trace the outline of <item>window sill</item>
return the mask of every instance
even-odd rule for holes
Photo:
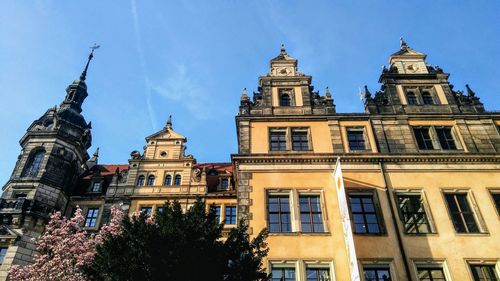
[[[388,234],[386,233],[357,233],[353,232],[353,235],[360,236],[364,236],[381,237],[388,237]]]
[[[288,153],[292,153],[296,154],[301,153],[314,153],[314,150],[310,149],[308,150],[269,150],[268,153],[273,154]]]
[[[474,236],[481,237],[485,237],[490,236],[490,233],[488,232],[472,233],[459,233],[455,232],[455,235],[461,237],[459,236],[469,237]]]
[[[404,232],[405,235],[411,237],[421,237],[434,236],[438,236],[440,235],[436,232],[432,233],[408,233]]]

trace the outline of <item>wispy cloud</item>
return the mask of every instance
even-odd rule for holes
[[[156,130],[157,126],[154,117],[154,111],[152,106],[151,97],[151,82],[147,73],[147,66],[142,47],[142,40],[137,10],[136,4],[136,0],[131,0],[131,12],[133,20],[134,32],[136,40],[136,48],[139,55],[139,59],[144,80],[145,84],[145,91],[148,113],[151,124],[153,130]]]
[[[215,105],[208,95],[208,93],[203,92],[203,87],[201,86],[193,80],[188,72],[188,70],[184,64],[178,64],[172,73],[168,73],[167,78],[162,83],[157,86],[152,86],[153,90],[163,97],[167,99],[183,106],[191,113],[193,117],[202,120],[212,119],[215,108]]]

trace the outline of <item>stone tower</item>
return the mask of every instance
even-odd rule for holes
[[[0,269],[1,275],[6,273],[1,269],[8,268],[12,264],[27,264],[31,259],[35,244],[30,239],[40,235],[51,213],[55,210],[65,210],[69,197],[74,188],[79,176],[88,168],[86,163],[89,158],[87,150],[91,145],[91,123],[87,123],[81,114],[83,102],[88,95],[87,86],[85,82],[87,70],[94,53],[90,53],[86,66],[79,79],[72,82],[66,89],[66,95],[59,107],[50,108],[38,119],[31,124],[20,141],[22,149],[10,179],[3,187],[3,194],[0,202],[1,234],[2,238],[0,246],[7,252]],[[0,276],[0,280],[4,280],[5,276]]]

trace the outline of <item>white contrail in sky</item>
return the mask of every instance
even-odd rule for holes
[[[144,78],[145,85],[146,89],[146,100],[148,113],[153,131],[157,129],[156,124],[154,117],[153,110],[151,102],[151,83],[149,78],[147,74],[147,67],[142,48],[142,40],[141,36],[136,5],[136,0],[131,0],[131,11],[133,20],[134,30],[136,41],[136,48],[139,55],[139,59]]]

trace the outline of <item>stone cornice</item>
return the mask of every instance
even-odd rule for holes
[[[235,166],[242,164],[333,164],[337,161],[337,157],[341,157],[341,162],[352,163],[376,163],[380,162],[389,163],[500,163],[500,155],[490,154],[429,154],[405,154],[407,155],[373,154],[369,155],[365,154],[361,155],[345,154],[324,154],[302,155],[266,155],[262,154],[254,155],[242,155],[232,154],[232,160]]]

